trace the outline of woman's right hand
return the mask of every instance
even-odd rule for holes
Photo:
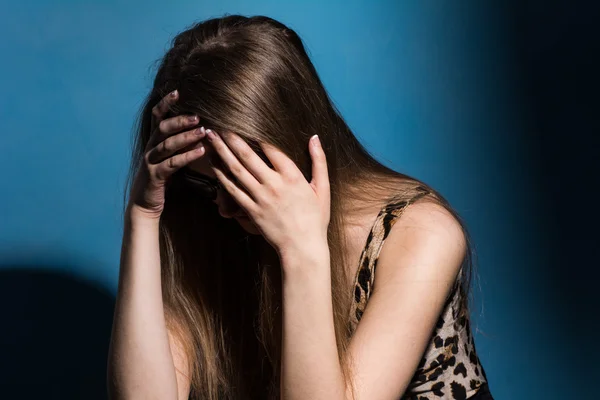
[[[201,132],[200,127],[193,129],[199,122],[198,116],[188,115],[182,115],[164,119],[171,105],[177,101],[179,93],[175,90],[164,97],[152,108],[151,135],[147,144],[143,160],[134,180],[130,195],[128,209],[152,218],[159,219],[164,207],[166,182],[171,175],[181,168],[205,154],[204,146],[198,142],[205,136],[205,132]],[[179,154],[174,154],[194,144],[193,148]]]

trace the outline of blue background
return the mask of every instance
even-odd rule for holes
[[[128,166],[134,118],[152,83],[154,62],[163,55],[174,35],[196,21],[229,13],[270,15],[298,31],[330,94],[360,140],[385,164],[421,179],[441,191],[465,219],[475,243],[480,280],[476,280],[472,313],[476,345],[496,399],[565,399],[589,393],[583,379],[599,374],[592,355],[596,351],[586,319],[595,309],[578,301],[592,301],[591,276],[579,267],[595,260],[597,243],[574,225],[570,242],[563,240],[565,221],[556,210],[586,204],[566,202],[581,191],[543,166],[569,165],[584,158],[561,159],[569,149],[546,141],[557,125],[547,123],[547,117],[564,123],[578,110],[574,124],[579,133],[589,128],[584,119],[598,121],[567,98],[548,108],[543,87],[554,79],[538,77],[534,70],[545,53],[567,29],[556,28],[561,9],[547,15],[534,5],[510,8],[510,2],[386,1],[297,1],[293,2],[191,1],[60,1],[3,2],[0,20],[1,87],[0,110],[2,193],[0,200],[0,290],[4,317],[0,387],[11,392],[22,381],[32,397],[91,398],[87,390],[104,391],[105,358],[117,284],[122,230],[123,187]],[[561,246],[572,246],[572,251],[588,251],[576,265],[556,263],[569,252]],[[535,16],[536,22],[548,35],[531,28],[527,18]],[[573,133],[566,130],[558,133],[568,141]],[[555,193],[557,180],[566,187]]]

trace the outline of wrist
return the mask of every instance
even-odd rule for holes
[[[321,260],[326,257],[329,258],[329,247],[326,239],[321,240],[315,239],[317,240],[303,241],[300,243],[293,243],[276,249],[281,261],[286,261],[290,262],[299,259],[307,259],[307,261],[314,260],[312,261]]]
[[[279,251],[278,250],[282,271],[286,275],[295,274],[308,275],[312,275],[323,272],[330,273],[330,252],[327,243],[318,242],[313,244],[306,243],[301,247],[288,247]]]
[[[130,204],[127,208],[125,214],[125,221],[127,224],[144,225],[159,225],[161,213],[152,213],[134,204]]]

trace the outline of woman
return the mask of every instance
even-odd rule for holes
[[[132,183],[127,204],[119,286],[109,361],[109,389],[113,399],[262,399],[374,399],[491,398],[470,330],[467,304],[470,270],[469,243],[460,219],[440,194],[420,181],[384,167],[362,147],[331,102],[296,32],[271,18],[232,16],[203,21],[178,35],[162,61],[140,117],[139,131],[132,159]]]

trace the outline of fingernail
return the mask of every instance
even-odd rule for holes
[[[177,93],[177,90],[173,90],[170,94],[170,97],[174,97],[172,98],[176,97]]]
[[[197,121],[197,116],[193,115],[195,116],[192,116],[188,117],[189,122],[193,122],[192,123]]]
[[[210,129],[206,129],[206,133],[209,140],[211,141],[216,137],[215,133],[211,130]]]
[[[311,141],[313,141],[313,144],[319,146],[320,146],[320,140],[318,136],[319,135],[315,135],[311,137]]]

